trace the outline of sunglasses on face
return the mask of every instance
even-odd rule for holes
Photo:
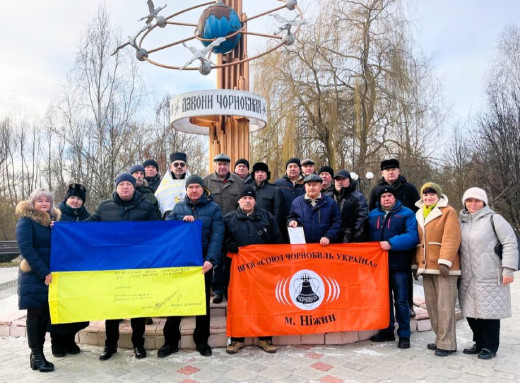
[[[180,167],[185,167],[186,165],[186,163],[180,162],[174,162],[173,165],[175,168]]]

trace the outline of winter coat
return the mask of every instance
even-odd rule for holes
[[[282,221],[284,224],[291,210],[292,203],[296,198],[305,194],[305,190],[302,175],[295,184],[289,179],[287,175],[285,175],[281,178],[277,179],[274,183],[275,186],[278,187],[281,194],[282,204]]]
[[[271,213],[275,218],[276,221],[279,226],[281,225],[285,226],[285,218],[282,218],[282,199],[281,194],[279,188],[271,184],[267,181],[263,181],[259,187],[255,181],[250,185],[256,193],[256,206],[259,208],[264,209]]]
[[[238,252],[238,247],[254,244],[277,244],[282,243],[282,237],[276,221],[273,215],[268,211],[255,206],[254,210],[249,216],[239,208],[234,212],[227,214],[224,218],[225,230],[225,242],[224,247],[226,251],[234,253]]]
[[[459,292],[459,297],[462,313],[465,317],[484,319],[499,319],[511,317],[511,302],[510,285],[502,285],[502,276],[506,274],[511,275],[516,268],[518,260],[516,236],[512,228],[506,220],[487,206],[476,212],[471,214],[464,210],[460,212],[461,237],[460,256],[462,274],[460,279]],[[502,262],[493,250],[498,241],[497,235],[503,246],[503,257]],[[495,234],[491,225],[490,218],[493,214],[496,232]]]
[[[367,237],[368,207],[367,201],[362,193],[356,190],[356,183],[351,183],[350,187],[342,188],[339,192],[335,190],[333,195],[335,200],[338,204],[341,213],[342,221],[342,238],[339,239],[344,243],[357,242],[361,242],[365,241]]]
[[[229,173],[225,181],[214,172],[204,177],[204,184],[209,190],[213,199],[213,201],[219,205],[222,211],[222,215],[224,215],[235,210],[238,205],[239,194],[241,193],[243,186],[243,180],[235,174]]]
[[[19,218],[16,228],[16,236],[20,252],[23,258],[18,275],[18,306],[21,310],[25,309],[42,307],[48,305],[48,287],[44,282],[46,277],[50,272],[51,220],[59,220],[61,214],[59,210],[55,208],[52,213],[52,217],[47,213],[34,209],[28,201],[21,201],[16,208],[16,214]]]
[[[151,187],[150,189],[149,185],[146,180],[143,180],[143,184],[135,189],[150,202],[154,207],[157,211],[158,215],[161,216],[158,201],[154,194],[155,192]]]
[[[219,263],[221,259],[221,253],[225,230],[221,210],[220,208],[205,191],[200,199],[194,203],[186,196],[184,200],[176,204],[173,210],[166,220],[182,220],[185,216],[192,215],[197,219],[202,221],[202,240],[203,254],[205,261],[208,261],[215,265]]]
[[[159,187],[161,180],[161,178],[159,173],[158,173],[153,177],[145,177],[146,182],[147,180],[148,186],[155,194],[155,192]]]
[[[156,208],[143,196],[139,192],[135,191],[132,199],[128,201],[124,201],[120,199],[118,193],[114,192],[111,199],[105,200],[101,202],[96,212],[89,217],[86,221],[137,221],[160,220],[159,214]]]
[[[86,209],[84,205],[79,208],[73,208],[65,203],[66,202],[61,202],[58,207],[61,212],[61,217],[60,222],[78,222],[83,221],[89,217],[90,213]]]
[[[386,186],[392,186],[396,191],[396,196],[397,200],[401,202],[404,206],[410,209],[415,212],[417,211],[416,202],[420,200],[420,196],[415,186],[411,183],[407,182],[404,176],[400,175],[397,180],[393,184],[389,184],[383,177],[379,180],[377,185],[372,189],[369,199],[369,209],[370,211],[376,208],[377,198],[377,194],[380,189]]]
[[[435,207],[424,220],[423,209],[422,211],[423,201],[418,201],[416,205],[419,209],[416,213],[418,225],[420,242],[417,248],[415,260],[413,267],[418,269],[418,274],[440,274],[439,269],[439,264],[443,264],[449,266],[449,275],[460,275],[460,260],[458,252],[461,238],[459,221],[455,210],[449,205],[447,196],[442,195]]]
[[[341,230],[341,215],[337,203],[330,197],[322,195],[314,207],[311,206],[310,201],[305,199],[304,196],[299,196],[294,200],[287,221],[287,225],[291,220],[296,220],[299,226],[303,226],[305,237],[307,243],[319,243],[322,237],[328,238],[331,242],[335,242],[339,238]]]
[[[388,212],[384,211],[378,202],[377,208],[370,211],[368,218],[369,224],[369,232],[370,240],[379,242],[384,241],[388,241],[391,246],[389,253],[389,269],[395,271],[406,271],[410,272],[412,252],[410,251],[416,247],[419,240],[415,213],[411,210],[405,207],[401,202],[397,201],[393,208]]]

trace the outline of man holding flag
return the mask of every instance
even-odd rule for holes
[[[190,175],[186,180],[186,198],[175,205],[167,220],[181,220],[187,222],[202,220],[202,246],[204,261],[202,269],[205,279],[206,311],[205,315],[196,316],[196,326],[193,336],[196,345],[196,349],[203,356],[212,356],[212,351],[208,343],[210,332],[210,317],[209,300],[213,266],[220,261],[224,232],[224,226],[220,207],[212,200],[202,178],[197,175]],[[163,330],[165,343],[158,351],[158,357],[166,357],[179,351],[178,345],[181,337],[180,326],[182,317],[177,316],[168,317]]]
[[[160,217],[155,206],[136,190],[136,180],[130,173],[121,173],[115,178],[114,185],[116,189],[111,199],[102,201],[96,212],[89,217],[86,221],[137,221],[160,220]],[[98,359],[103,360],[107,360],[111,358],[113,354],[117,352],[117,343],[119,339],[119,324],[120,320],[115,319],[105,321],[106,334],[105,347],[103,352]],[[131,337],[135,355],[138,360],[146,357],[146,351],[144,347],[145,318],[131,318],[132,336]]]

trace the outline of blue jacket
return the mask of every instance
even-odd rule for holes
[[[289,216],[287,220],[287,224],[292,220],[296,220],[299,226],[303,226],[305,237],[307,243],[319,243],[322,237],[326,237],[332,242],[337,240],[341,231],[341,215],[337,203],[330,197],[322,194],[322,198],[317,202],[316,206],[312,207],[309,202],[302,196],[297,197],[293,202]]]
[[[371,241],[388,241],[392,247],[389,253],[389,269],[396,271],[411,271],[411,258],[416,246],[419,242],[417,223],[415,213],[410,209],[404,206],[398,200],[392,210],[388,213],[381,209],[380,204],[377,202],[377,208],[369,212],[369,233]]]
[[[212,198],[205,191],[200,199],[194,203],[186,196],[184,200],[175,204],[174,209],[165,220],[181,220],[186,216],[191,215],[202,221],[202,238],[203,254],[205,261],[208,261],[215,265],[219,263],[221,259],[221,253],[223,244],[225,228],[222,216],[221,209],[217,203],[213,202]]]
[[[19,218],[16,228],[16,236],[21,255],[25,262],[21,264],[18,276],[18,293],[19,297],[18,304],[20,309],[36,308],[48,305],[48,286],[44,285],[45,278],[50,272],[51,217],[48,213],[35,210],[28,201],[21,201],[16,208],[16,212]],[[58,220],[59,216],[59,212],[56,208],[51,219]],[[21,271],[23,267],[25,271]]]

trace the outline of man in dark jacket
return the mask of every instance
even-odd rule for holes
[[[345,170],[339,170],[334,177],[335,183],[335,187],[333,196],[339,207],[342,219],[342,236],[340,240],[345,243],[358,242],[362,242],[366,240],[366,236],[368,216],[368,205],[366,200],[362,193],[356,190],[356,185],[352,179],[349,172]]]
[[[149,187],[148,183],[145,178],[145,169],[142,165],[138,164],[134,164],[129,168],[128,173],[132,175],[136,180],[136,190],[143,196],[156,208],[159,215],[160,215],[159,205],[157,200],[154,194],[155,191]]]
[[[230,172],[230,166],[231,158],[226,154],[220,153],[213,158],[215,171],[204,178],[204,182],[211,194],[214,202],[218,204],[222,211],[222,216],[235,210],[238,202],[238,197],[243,187],[243,179],[237,175]],[[222,302],[226,295],[228,286],[226,282],[228,278],[226,276],[229,272],[230,260],[226,257],[216,267],[214,271],[214,277],[212,287],[214,294],[213,302],[218,304]]]
[[[304,182],[305,186],[305,195],[298,197],[293,201],[290,213],[287,222],[289,227],[303,226],[306,243],[319,243],[323,246],[327,246],[332,242],[336,241],[339,236],[341,229],[341,215],[337,204],[332,198],[321,193],[322,179],[318,175],[312,174],[305,178]]]
[[[398,159],[389,159],[381,161],[381,166],[382,178],[379,180],[377,185],[372,189],[369,200],[369,210],[372,211],[376,206],[378,191],[382,188],[391,185],[396,192],[396,198],[406,207],[410,209],[415,213],[418,209],[415,203],[421,199],[416,187],[412,184],[406,181],[405,177],[400,174],[400,165]],[[408,280],[408,285],[410,293],[409,298],[409,307],[410,315],[413,319],[416,315],[413,309],[413,285],[412,274],[410,273]]]
[[[270,174],[267,163],[259,162],[254,164],[252,174],[254,181],[251,185],[256,194],[256,206],[266,210],[272,214],[280,228],[280,225],[285,226],[285,218],[281,222],[282,198],[279,188],[270,183],[269,184]]]
[[[277,179],[274,183],[275,186],[279,188],[282,199],[282,208],[280,220],[283,224],[285,226],[280,228],[285,241],[288,242],[288,235],[285,227],[288,216],[291,209],[292,202],[298,197],[305,194],[305,190],[303,183],[304,178],[301,172],[301,166],[299,158],[290,158],[286,163],[286,174],[281,178]]]
[[[256,204],[257,195],[251,187],[246,187],[242,191],[238,202],[239,206],[236,211],[228,214],[224,217],[224,221],[226,229],[225,240],[225,251],[233,253],[237,253],[239,247],[255,244],[278,244],[282,242],[282,238],[276,221],[273,215],[266,210],[259,208]],[[259,338],[258,346],[268,353],[272,353],[276,352],[276,348],[272,343],[272,336],[265,336]],[[244,338],[231,338],[231,341],[227,347],[226,352],[230,354],[237,353],[240,349],[244,347]]]
[[[238,175],[243,181],[243,184],[246,185],[253,183],[252,175],[249,173],[250,165],[248,160],[243,158],[241,158],[235,162],[234,174]]]
[[[400,174],[400,167],[398,159],[389,159],[381,162],[381,171],[382,177],[374,187],[371,192],[369,200],[369,209],[370,211],[376,208],[378,190],[387,186],[392,186],[396,193],[396,198],[406,207],[415,212],[418,210],[415,204],[420,198],[417,188],[412,184],[406,181],[405,177]]]
[[[159,171],[159,165],[154,159],[150,159],[143,162],[143,166],[145,169],[145,179],[148,183],[148,185],[153,191],[155,193],[161,181],[161,177]]]
[[[333,178],[334,180],[334,171],[330,166],[326,165],[324,166],[323,166],[319,169],[317,174],[321,177],[323,181],[322,188],[322,193],[331,197],[333,197],[334,189],[335,188]]]
[[[86,221],[136,221],[161,220],[157,210],[145,197],[135,190],[136,186],[135,178],[130,173],[121,173],[116,178],[114,184],[116,191],[113,193],[112,198],[101,202],[96,212],[89,217]],[[103,360],[110,359],[113,354],[117,352],[117,344],[119,337],[119,324],[120,320],[105,320],[105,326],[106,332],[105,349],[98,359]],[[146,352],[144,344],[145,318],[131,318],[132,336],[132,341],[136,358],[140,359],[146,357]]]
[[[187,222],[202,220],[202,246],[204,261],[202,269],[205,279],[206,313],[202,315],[196,316],[196,326],[193,335],[197,350],[203,356],[212,356],[212,351],[207,341],[210,335],[210,306],[209,302],[212,273],[213,266],[220,261],[223,241],[225,231],[220,207],[213,201],[201,177],[196,175],[190,175],[186,180],[186,196],[184,200],[177,203],[167,220],[181,220]],[[158,357],[165,357],[179,350],[179,343],[181,336],[180,330],[181,316],[168,317],[163,330],[165,341],[164,345],[158,350]]]
[[[396,191],[390,186],[379,189],[377,208],[369,212],[369,232],[371,241],[379,241],[381,249],[388,252],[389,266],[390,300],[390,325],[371,338],[375,342],[394,341],[394,323],[396,318],[399,325],[397,332],[399,337],[398,347],[403,349],[410,348],[410,315],[408,305],[408,298],[409,292],[407,282],[411,267],[410,249],[415,248],[419,241],[416,217],[413,211],[405,207],[396,197]],[[395,303],[395,319],[393,307]]]

